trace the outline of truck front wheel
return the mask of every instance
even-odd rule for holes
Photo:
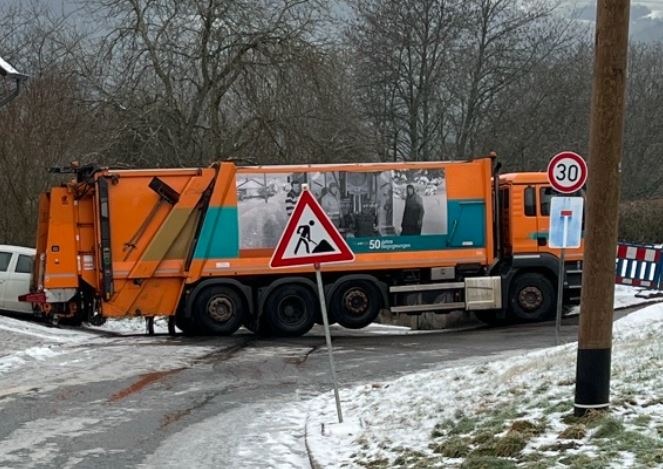
[[[367,326],[373,322],[378,315],[382,305],[380,292],[378,287],[372,281],[361,279],[344,281],[335,289],[330,301],[331,311],[331,316],[341,325],[347,328],[354,329],[359,329]]]
[[[531,322],[547,320],[551,318],[554,312],[555,298],[554,288],[550,280],[541,274],[533,273],[525,273],[516,277],[513,282],[510,289],[510,300],[512,313],[518,318],[524,321]]]
[[[217,335],[231,335],[240,327],[246,313],[245,305],[240,296],[234,289],[224,286],[211,286],[206,288],[198,294],[194,304],[195,308],[194,314],[197,325],[202,333]]]
[[[293,337],[303,335],[312,328],[318,314],[319,306],[318,299],[311,289],[302,284],[294,283],[292,284],[284,284],[277,287],[269,294],[265,301],[264,308],[269,324],[269,329],[276,335]]]

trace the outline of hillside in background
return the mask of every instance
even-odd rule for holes
[[[649,1],[647,2],[633,2],[631,8],[630,36],[633,41],[650,42],[659,41],[663,40],[663,1]],[[581,21],[593,25],[595,20],[596,6],[596,1],[592,2],[575,2],[567,7],[566,11],[568,15]]]

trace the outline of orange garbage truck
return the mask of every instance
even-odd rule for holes
[[[558,251],[547,246],[550,196],[554,195],[544,173],[499,174],[499,164],[493,155],[462,161],[270,166],[240,166],[228,161],[205,167],[174,169],[112,169],[92,165],[55,169],[73,174],[72,180],[40,195],[34,275],[30,292],[22,296],[46,316],[75,322],[113,318],[166,316],[187,334],[233,334],[242,324],[251,330],[286,336],[304,335],[320,317],[312,266],[269,270],[270,258],[302,188],[306,183],[356,255],[355,262],[322,267],[330,318],[346,328],[362,328],[376,320],[381,309],[403,314],[472,310],[482,322],[539,321],[555,315],[557,275],[564,275],[564,304],[578,303],[582,265],[582,249],[567,250],[564,272],[559,272]]]

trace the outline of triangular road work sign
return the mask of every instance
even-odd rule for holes
[[[315,198],[309,190],[303,190],[296,204],[274,252],[270,262],[270,268],[279,268],[328,263],[354,261],[354,255],[350,248]]]

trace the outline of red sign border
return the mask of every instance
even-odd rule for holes
[[[271,269],[304,266],[327,263],[337,263],[350,262],[355,260],[355,255],[339,232],[310,191],[304,188],[295,206],[293,211],[272,255],[269,265]],[[340,251],[336,253],[322,253],[317,256],[308,256],[305,258],[284,259],[283,256],[291,238],[294,234],[299,220],[306,206],[309,206],[333,241]]]
[[[547,168],[547,174],[549,182],[554,189],[559,193],[568,194],[578,191],[586,183],[588,175],[588,167],[586,162],[582,156],[574,152],[568,151],[564,151],[555,155],[550,161]],[[564,158],[570,158],[576,161],[579,165],[581,169],[581,176],[578,182],[572,186],[566,188],[562,186],[558,185],[554,177],[554,168],[558,161]]]

